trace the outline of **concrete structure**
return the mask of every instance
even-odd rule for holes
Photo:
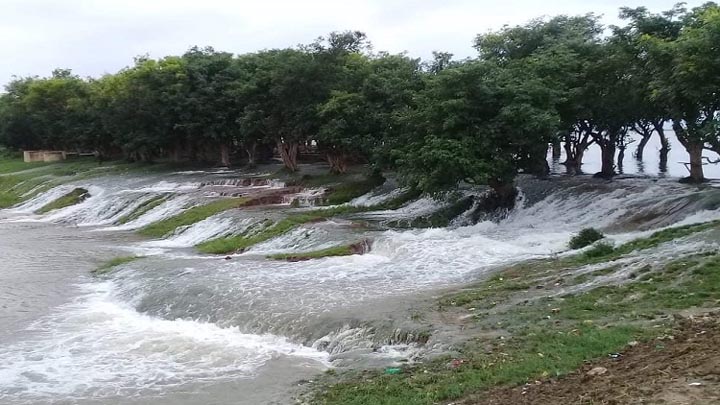
[[[42,162],[43,160],[43,152],[41,151],[25,151],[23,152],[24,158],[24,162],[30,163],[31,162]]]
[[[70,157],[76,157],[80,154],[74,152],[56,151],[44,151],[24,151],[23,154],[25,162],[55,162],[64,160]]]

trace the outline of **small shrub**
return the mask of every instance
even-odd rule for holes
[[[607,243],[602,243],[602,242],[594,246],[584,253],[585,258],[597,258],[607,256],[615,252],[615,248],[611,244]]]
[[[569,245],[570,249],[579,249],[588,246],[597,241],[604,238],[604,235],[600,232],[593,228],[587,228],[582,230],[570,240]]]

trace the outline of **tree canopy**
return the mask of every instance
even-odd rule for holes
[[[581,173],[584,153],[594,143],[602,150],[602,177],[611,177],[627,143],[627,134],[634,129],[643,136],[635,155],[642,159],[642,149],[654,132],[666,140],[662,125],[669,120],[689,157],[690,182],[704,181],[702,150],[720,152],[720,8],[714,2],[689,10],[681,6],[656,14],[643,7],[620,9],[625,26],[605,28],[596,15],[558,16],[479,35],[474,39],[478,57],[455,61],[449,52],[435,52],[432,60],[424,62],[406,55],[375,51],[364,33],[356,31],[333,32],[306,45],[237,55],[209,48],[191,47],[184,55],[154,59],[139,56],[131,67],[99,78],[82,78],[65,69],[57,69],[47,77],[14,78],[0,97],[0,144],[16,149],[58,149],[95,151],[102,156],[146,161],[160,159],[208,161],[226,165],[236,162],[255,163],[275,150],[288,170],[295,171],[304,152],[324,155],[332,172],[343,173],[351,163],[366,163],[401,173],[403,181],[426,192],[437,192],[463,183],[488,185],[499,192],[512,186],[517,173],[547,174],[547,145],[563,142],[568,173]]]

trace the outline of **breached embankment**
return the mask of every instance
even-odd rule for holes
[[[463,286],[474,280],[485,279],[514,263],[562,254],[571,235],[586,226],[601,228],[620,243],[667,225],[718,218],[718,190],[689,188],[669,182],[631,179],[611,183],[559,178],[548,181],[521,180],[522,197],[516,209],[495,220],[471,224],[457,220],[454,227],[429,229],[388,229],[396,219],[410,219],[433,213],[447,204],[426,198],[408,202],[397,209],[364,210],[347,215],[341,211],[318,222],[308,222],[232,256],[232,260],[196,253],[191,246],[222,236],[252,232],[257,223],[275,222],[313,209],[294,206],[287,198],[279,204],[238,208],[220,212],[156,240],[135,242],[118,249],[149,256],[120,266],[100,280],[88,281],[86,293],[73,305],[56,309],[46,327],[62,331],[52,336],[31,335],[27,344],[38,348],[30,358],[23,347],[13,345],[3,353],[14,371],[24,369],[36,359],[61,358],[63,337],[73,334],[103,343],[87,347],[87,357],[97,364],[79,384],[57,384],[62,374],[73,375],[73,362],[52,368],[43,363],[33,376],[12,375],[17,398],[32,399],[33,392],[84,399],[108,398],[130,392],[143,396],[149,386],[170,392],[191,380],[228,381],[238,378],[259,378],[272,362],[313,362],[314,369],[395,365],[443,354],[472,335],[461,331],[468,326],[444,327],[432,317],[427,296]],[[213,199],[283,188],[277,181],[260,184],[238,180],[215,179],[208,172],[191,175],[87,179],[64,187],[87,187],[92,196],[84,202],[40,216],[30,214],[53,190],[17,208],[14,220],[48,221],[79,226],[77,232],[127,232],[176,215]],[[374,241],[369,253],[296,262],[267,260],[266,255],[309,252],[366,239]],[[157,196],[164,201],[126,224],[116,225],[117,220]],[[393,190],[382,190],[349,204],[366,207],[392,199]],[[236,344],[239,350],[222,353],[223,346]],[[114,328],[126,322],[148,326]],[[190,333],[195,329],[205,331],[206,335]],[[128,391],[116,391],[122,384]]]

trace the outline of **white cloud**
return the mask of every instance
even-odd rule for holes
[[[0,83],[6,83],[13,76],[46,75],[56,67],[71,68],[78,74],[96,76],[117,70],[132,63],[133,56],[147,53],[154,57],[182,53],[193,45],[209,45],[221,50],[239,53],[306,43],[333,30],[357,29],[366,32],[377,49],[395,52],[408,51],[411,55],[428,58],[433,50],[449,51],[461,58],[474,55],[471,43],[476,34],[499,28],[506,24],[519,24],[543,15],[597,13],[606,15],[606,22],[615,23],[618,7],[644,5],[658,11],[670,8],[677,0],[649,0],[643,3],[608,0],[601,1],[563,0],[558,1],[506,0],[473,1],[469,0],[372,0],[349,2],[322,0],[273,0],[251,1],[209,0],[65,0],[0,0],[0,51],[3,61],[0,65]]]

